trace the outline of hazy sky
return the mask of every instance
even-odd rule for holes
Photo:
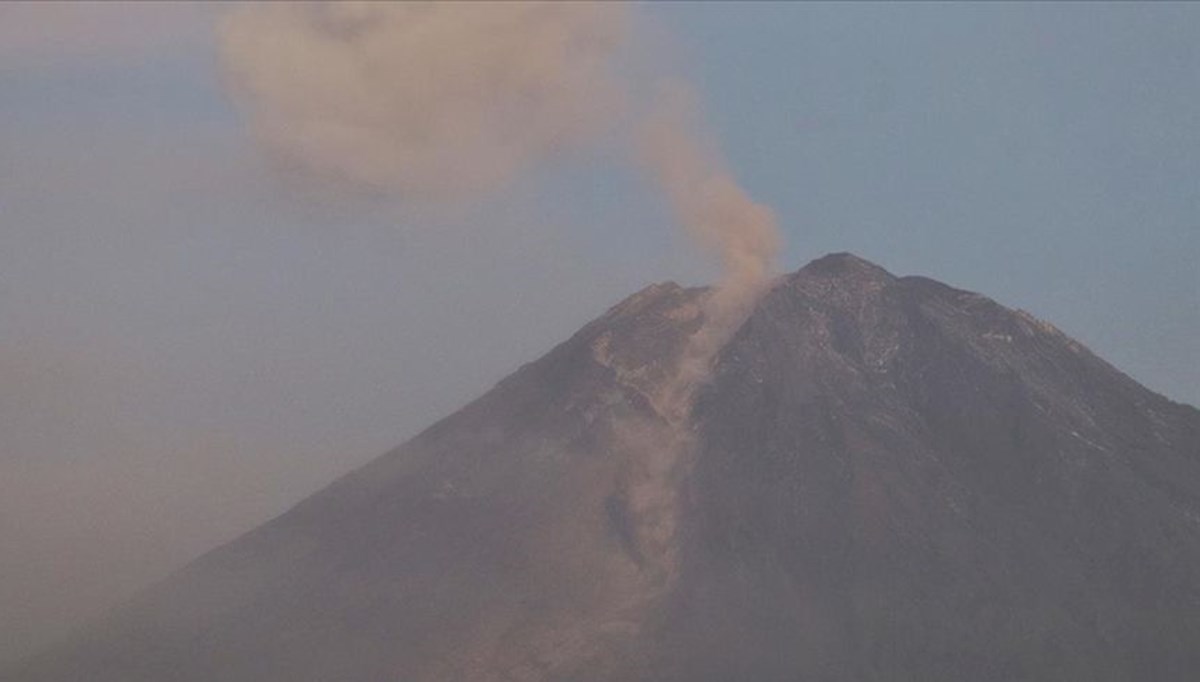
[[[0,576],[0,658],[25,651],[209,548],[283,510],[335,476],[397,444],[554,345],[621,297],[655,280],[705,281],[714,271],[673,228],[662,203],[611,158],[566,159],[483,205],[448,213],[381,200],[368,206],[298,189],[262,158],[222,89],[211,26],[220,6],[0,4]],[[662,4],[636,8],[644,30],[668,45],[660,50],[695,82],[726,155],[753,197],[774,207],[787,241],[782,267],[791,270],[829,251],[851,250],[900,274],[925,274],[1046,318],[1157,392],[1200,404],[1200,4]]]

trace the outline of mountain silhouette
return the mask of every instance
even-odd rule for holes
[[[1200,680],[1200,412],[1149,391],[1043,320],[923,277],[898,277],[850,254],[833,254],[778,279],[720,352],[684,423],[669,422],[655,404],[655,389],[667,381],[690,334],[700,327],[705,289],[658,283],[630,297],[463,409],[273,520],[201,558],[58,646],[17,666],[4,678],[18,682],[333,682],[426,681],[727,682],[921,680]],[[678,457],[656,458],[665,432],[685,444]]]

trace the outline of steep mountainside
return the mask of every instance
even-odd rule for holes
[[[829,255],[778,281],[723,350],[679,437],[689,445],[681,458],[655,459],[665,424],[652,400],[690,334],[698,328],[704,290],[657,284],[626,300],[456,414],[257,530],[209,554],[78,636],[12,671],[12,681],[229,681],[530,680],[723,682],[732,680],[1193,680],[1200,678],[1200,412],[1148,391],[1051,326],[980,296],[917,277],[898,278],[849,254]],[[647,510],[669,507],[673,533],[655,535]]]

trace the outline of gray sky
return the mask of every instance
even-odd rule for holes
[[[382,201],[364,206],[297,190],[263,161],[221,87],[210,24],[219,8],[145,4],[24,6],[0,5],[0,444],[0,639],[0,659],[37,645],[203,551],[276,514],[337,475],[402,441],[542,353],[621,297],[655,280],[705,281],[714,271],[671,226],[666,208],[620,165],[603,158],[564,161],[481,206],[451,214]],[[728,159],[755,198],[774,207],[788,242],[782,266],[790,271],[825,252],[851,250],[900,274],[926,274],[1046,318],[1154,390],[1195,405],[1200,398],[1200,5],[663,4],[639,8],[639,17],[696,84]]]

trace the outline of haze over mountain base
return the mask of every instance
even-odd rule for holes
[[[722,350],[683,427],[659,414],[654,390],[670,377],[688,337],[700,327],[704,290],[661,283],[634,295],[454,415],[251,533],[207,555],[59,647],[22,664],[3,679],[54,682],[488,680],[666,681],[885,680],[1194,680],[1200,672],[1200,411],[1153,394],[1044,322],[980,296],[919,277],[897,277],[851,255],[824,257],[777,281]],[[687,442],[680,458],[655,458],[665,432]]]

